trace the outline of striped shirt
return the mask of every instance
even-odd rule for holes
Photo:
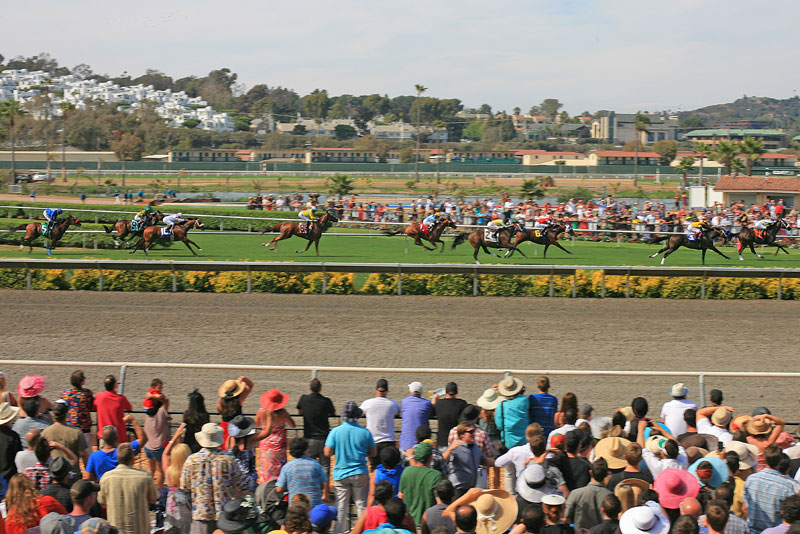
[[[774,469],[766,468],[761,471],[749,476],[745,482],[744,496],[748,512],[748,520],[751,534],[758,534],[765,529],[778,525],[783,520],[780,512],[782,501],[787,497],[796,493],[792,481]]]

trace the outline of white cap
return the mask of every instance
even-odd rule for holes
[[[418,381],[414,381],[408,385],[409,391],[412,393],[421,393],[423,389],[423,387],[422,383]]]

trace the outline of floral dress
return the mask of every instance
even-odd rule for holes
[[[187,533],[190,531],[191,517],[191,503],[188,494],[176,487],[169,487],[166,503],[166,512],[165,531],[172,527],[177,528],[180,533]]]
[[[94,401],[92,391],[85,388],[69,388],[62,393],[61,398],[67,402],[68,407],[67,424],[79,429],[85,433],[91,432],[92,423],[91,412],[94,408]]]
[[[287,436],[285,424],[274,426],[270,435],[259,442],[260,458],[258,470],[259,475],[258,482],[262,484],[278,478],[282,467],[287,462]]]

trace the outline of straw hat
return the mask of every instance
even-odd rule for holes
[[[271,390],[264,392],[261,396],[259,401],[262,408],[269,411],[276,411],[285,407],[290,398],[288,395],[284,394],[277,389],[271,389]]]
[[[697,459],[702,458],[709,454],[709,450],[701,447],[691,446],[685,449],[689,463],[693,464]],[[711,450],[717,450],[715,448]]]
[[[500,395],[507,397],[513,396],[517,394],[522,390],[524,386],[523,382],[519,379],[511,375],[510,375],[498,383],[497,389]]]
[[[510,495],[506,490],[485,490],[472,504],[477,513],[477,525],[475,531],[476,534],[493,534],[497,532],[505,532],[514,522],[517,516],[518,506],[515,498]]]
[[[723,407],[719,407],[712,413],[711,419],[712,423],[717,426],[723,426],[727,424],[730,420],[732,415],[730,411]]]
[[[677,383],[672,386],[670,393],[672,397],[683,397],[687,395],[690,391],[688,387],[686,387],[684,383]]]
[[[236,397],[240,395],[245,389],[246,385],[243,381],[230,379],[225,381],[218,389],[218,397]]]
[[[38,375],[31,376],[25,376],[19,382],[17,390],[18,396],[22,398],[31,398],[39,396],[45,388],[45,383],[44,378]]]
[[[744,470],[756,467],[759,453],[758,447],[755,446],[748,443],[744,443],[739,441],[732,440],[725,444],[724,449],[725,452],[732,451],[737,453],[740,461],[739,468],[740,470]]]
[[[744,426],[744,428],[748,434],[753,435],[757,435],[766,434],[772,431],[772,423],[764,419],[750,419]]]
[[[20,408],[11,406],[8,402],[0,403],[0,426],[14,420],[17,416]]]
[[[495,410],[504,399],[499,395],[497,389],[493,388],[490,388],[485,390],[481,396],[476,402],[477,405],[486,410]]]
[[[635,478],[626,478],[618,483],[615,487],[614,494],[618,496],[616,492],[626,486],[630,487],[633,493],[633,501],[634,503],[638,502],[639,497],[643,491],[650,489],[650,485],[646,480]]]
[[[195,439],[201,447],[208,448],[213,448],[220,447],[223,442],[223,435],[224,433],[222,428],[216,424],[212,423],[207,423],[202,426],[200,431],[195,433]]]
[[[747,423],[751,420],[751,416],[747,415],[748,414],[744,414],[735,417],[732,419],[730,427],[732,431],[739,430],[739,429],[744,430]]]
[[[677,509],[682,501],[688,497],[697,497],[700,487],[699,481],[693,474],[681,469],[670,468],[662,471],[655,479],[653,486],[659,497],[659,503],[665,508]]]
[[[619,412],[623,414],[628,422],[634,419],[634,414],[633,409],[631,406],[627,406],[620,409]]]
[[[618,437],[608,437],[601,440],[595,445],[594,452],[596,458],[604,458],[610,469],[623,469],[627,464],[625,457],[626,448],[631,442],[626,439]]]
[[[658,455],[663,449],[667,441],[667,439],[662,436],[658,435],[651,435],[645,442],[645,448],[649,451],[654,455]]]
[[[648,506],[637,506],[630,509],[623,513],[620,518],[619,525],[620,531],[626,534],[668,534],[670,527],[670,522],[661,514],[657,513]]]

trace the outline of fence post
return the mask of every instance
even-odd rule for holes
[[[626,298],[630,298],[630,269],[628,269],[626,276],[626,285],[625,296]]]
[[[554,297],[554,272],[552,268],[551,269],[549,280],[549,297]]]
[[[620,235],[621,235],[620,233],[616,233],[616,245],[618,248],[621,247]]]
[[[606,289],[605,286],[605,271],[601,269],[601,298],[605,298]]]
[[[698,375],[699,385],[699,393],[701,402],[701,406],[706,406],[705,382],[705,377],[702,373]]]
[[[322,294],[327,294],[327,275],[326,271],[325,264],[324,262],[321,263],[322,275]]]
[[[82,248],[86,248],[86,234],[82,234]]]
[[[247,293],[251,293],[252,291],[252,278],[251,269],[249,265],[247,267]]]
[[[402,268],[400,264],[398,264],[397,285],[397,293],[398,295],[402,295]]]
[[[784,274],[785,273],[781,273],[778,279],[777,289],[777,293],[776,297],[778,301],[782,299],[782,282]]]
[[[93,239],[93,246],[94,250],[97,250],[98,248],[98,244],[97,239],[95,236]]]
[[[120,369],[119,391],[120,395],[124,395],[125,383],[126,371],[127,367],[126,365],[122,365]]]
[[[316,369],[312,369],[312,380],[318,378],[318,370]]]
[[[252,232],[252,223],[250,222],[248,222],[248,232]]]
[[[219,225],[220,231],[224,231],[224,220],[222,219],[220,219],[220,223]]]

